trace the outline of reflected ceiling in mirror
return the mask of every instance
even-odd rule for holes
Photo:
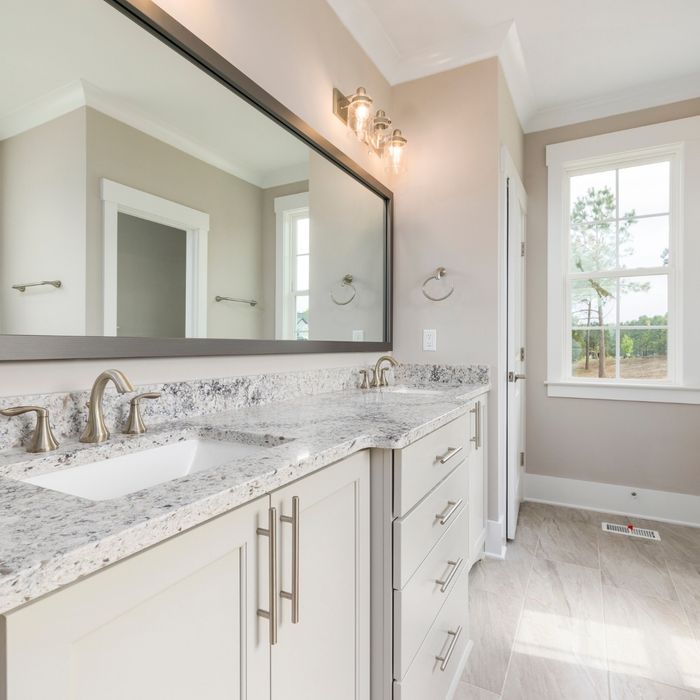
[[[0,75],[0,335],[5,336],[63,336],[101,338],[359,342],[388,343],[389,216],[391,194],[339,163],[322,147],[314,146],[258,109],[108,3],[91,0],[9,0],[0,29],[0,60],[6,68]],[[214,354],[227,354],[222,345]]]

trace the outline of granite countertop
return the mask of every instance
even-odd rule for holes
[[[116,435],[100,446],[81,445],[73,439],[49,455],[31,455],[16,449],[0,451],[0,610],[1,614],[280,487],[354,453],[367,448],[402,448],[466,412],[468,402],[489,389],[486,384],[437,385],[419,388],[415,393],[401,393],[397,388],[370,390],[351,389],[245,408],[161,425],[139,437]],[[259,441],[271,445],[262,452],[115,499],[92,501],[42,488],[21,479],[184,439],[192,436]]]

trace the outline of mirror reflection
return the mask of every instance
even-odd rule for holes
[[[386,203],[383,198],[108,5],[94,0],[7,0],[0,35],[0,187],[0,330],[1,334],[195,338],[380,341],[385,340]]]

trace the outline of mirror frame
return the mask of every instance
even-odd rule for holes
[[[393,194],[390,190],[214,50],[163,10],[151,0],[104,0],[230,90],[293,134],[383,199],[385,206],[386,239],[385,243],[384,320],[385,340],[380,342],[332,341],[314,340],[304,341],[284,340],[177,338],[152,338],[38,335],[0,335],[0,361],[173,357],[366,352],[378,352],[392,350],[393,314],[392,287],[393,257]]]

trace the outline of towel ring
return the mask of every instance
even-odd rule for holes
[[[332,301],[337,305],[342,306],[347,305],[353,301],[356,295],[356,287],[352,284],[353,280],[353,275],[347,273],[342,279],[339,284],[339,286],[344,287],[348,287],[352,289],[352,296],[348,300],[344,301],[339,301],[334,297],[332,289],[330,295]]]
[[[440,281],[443,277],[447,276],[447,272],[445,268],[441,266],[436,269],[433,275],[429,276],[424,282],[422,286],[422,293],[429,300],[437,302],[444,301],[454,293],[454,287],[450,288],[449,292],[441,297],[435,297],[430,295],[426,290],[426,285],[432,280]]]

